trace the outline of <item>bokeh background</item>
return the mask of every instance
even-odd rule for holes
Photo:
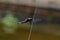
[[[33,27],[32,30],[30,38],[30,40],[60,40],[60,4],[59,6],[60,2],[59,0],[0,0],[0,28],[1,26],[0,31],[0,40],[28,40],[29,35],[31,26]],[[4,31],[2,29],[3,25],[1,21],[2,21],[2,17],[3,18],[7,15],[6,11],[10,11],[14,16],[14,17],[18,19],[18,22],[24,21],[26,18],[33,18],[34,19],[34,21],[32,20],[33,25],[29,23],[19,24],[18,25],[18,29],[17,27],[16,33],[10,34],[4,33]],[[36,11],[35,12],[35,10],[36,10]],[[34,16],[35,17],[33,17],[33,16]]]

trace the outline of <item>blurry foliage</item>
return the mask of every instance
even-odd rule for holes
[[[16,30],[18,26],[18,22],[17,18],[15,18],[13,14],[11,13],[13,12],[7,12],[7,14],[2,20],[3,26],[3,30],[8,33],[14,32],[14,30]]]

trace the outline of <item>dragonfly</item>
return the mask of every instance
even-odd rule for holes
[[[28,21],[31,25],[32,21],[32,18],[26,18],[24,21],[20,22],[19,23],[19,24],[28,23]]]

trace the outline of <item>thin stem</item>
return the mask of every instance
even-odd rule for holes
[[[33,23],[35,16],[37,9],[37,7],[34,12],[33,19],[31,25],[30,32],[28,36],[28,40],[30,40],[31,35],[33,26]]]

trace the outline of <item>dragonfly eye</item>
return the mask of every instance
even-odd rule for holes
[[[29,18],[27,19],[31,19],[33,18]]]

